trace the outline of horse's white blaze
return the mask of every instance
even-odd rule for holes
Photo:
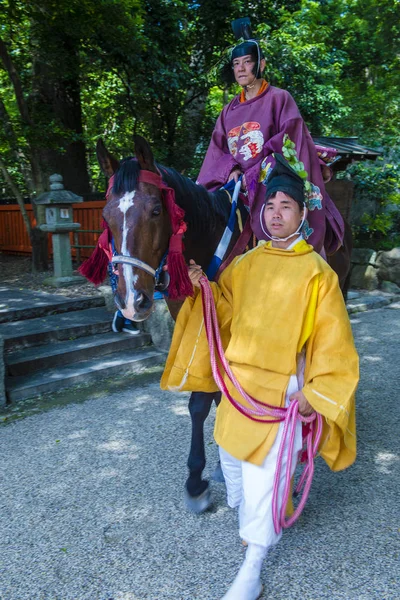
[[[121,198],[119,204],[119,210],[123,213],[124,217],[123,222],[123,233],[121,249],[121,253],[125,255],[130,256],[127,250],[126,246],[128,230],[126,222],[126,214],[129,209],[134,205],[133,199],[135,195],[135,191],[131,191],[133,192],[128,192],[124,194]]]
[[[127,241],[128,231],[126,215],[127,217],[127,212],[134,204],[135,191],[124,193],[119,202],[119,208],[123,215],[123,225],[121,249],[121,255],[130,256],[130,254],[127,248]],[[134,274],[131,266],[123,264],[123,271],[126,287],[126,292],[125,303],[126,307],[124,311],[126,318],[135,313],[133,304],[134,300],[134,294],[133,292],[135,283],[137,282],[138,276]]]

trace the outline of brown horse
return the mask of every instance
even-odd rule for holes
[[[115,259],[119,274],[115,302],[126,318],[137,321],[144,321],[152,313],[154,290],[165,275],[160,267],[168,249],[172,231],[169,215],[162,197],[162,191],[154,185],[139,180],[142,172],[161,173],[163,181],[175,191],[175,203],[184,209],[187,228],[184,240],[184,254],[187,264],[191,258],[198,264],[205,265],[209,264],[224,232],[231,212],[230,196],[223,190],[211,193],[174,170],[155,164],[150,147],[139,135],[135,139],[135,150],[136,160],[129,158],[118,162],[107,150],[100,139],[97,145],[97,156],[103,172],[108,178],[114,177],[108,196],[108,201],[103,212],[104,218],[111,230],[118,255]],[[199,392],[192,392],[189,402],[189,407],[192,423],[192,434],[190,451],[188,459],[189,476],[186,485],[186,504],[193,512],[203,512],[211,503],[208,482],[201,478],[205,465],[204,434],[204,422],[210,411],[214,399],[219,404],[220,393],[210,394]],[[165,297],[173,319],[177,316],[182,302]],[[240,235],[239,227],[236,223],[227,251],[227,256]],[[240,206],[242,221],[246,221],[248,214],[246,208]]]
[[[199,264],[208,265],[225,229],[231,210],[229,195],[223,190],[211,193],[174,170],[155,164],[151,150],[147,142],[139,136],[135,137],[136,161],[129,158],[119,162],[109,154],[101,140],[97,143],[97,156],[104,174],[109,178],[114,176],[113,183],[103,215],[112,232],[118,254],[136,258],[156,270],[167,250],[172,231],[168,213],[162,199],[161,190],[150,184],[138,181],[141,170],[156,173],[160,172],[165,183],[175,191],[175,201],[185,212],[185,221],[187,225],[184,242],[184,254],[187,259],[192,258]],[[137,266],[118,262],[119,280],[115,300],[118,307],[127,319],[138,321],[145,320],[152,313],[155,278],[151,273]],[[176,317],[182,302],[171,301],[166,297],[172,316]],[[241,232],[237,223],[228,248],[228,254]],[[247,217],[247,211],[242,207],[241,213],[244,221]]]
[[[187,264],[193,258],[197,264],[205,266],[209,264],[227,225],[231,209],[229,195],[223,190],[212,193],[172,169],[155,164],[151,149],[146,141],[138,135],[135,139],[135,159],[129,158],[119,162],[109,154],[101,140],[97,143],[97,156],[103,172],[108,178],[113,177],[103,215],[112,233],[117,254],[113,259],[118,267],[119,278],[115,299],[117,305],[127,319],[138,321],[147,319],[153,310],[153,297],[156,286],[162,286],[165,273],[162,269],[163,261],[168,249],[172,232],[170,217],[162,197],[162,189],[151,183],[151,174],[161,173],[164,184],[175,191],[175,203],[184,210],[186,226],[184,256]],[[191,446],[188,461],[189,477],[186,483],[186,504],[193,512],[204,512],[211,503],[208,482],[202,479],[205,462],[203,427],[213,401],[219,402],[220,393],[208,394],[200,392],[192,392],[189,402],[189,409],[192,421],[192,431]],[[350,267],[349,253],[347,247],[335,254],[336,267],[340,280],[344,283]],[[166,298],[171,314],[175,319],[182,303]],[[239,228],[236,224],[226,255],[234,245],[240,234]],[[247,216],[246,208],[240,207],[244,222]],[[140,174],[147,173],[145,178]]]

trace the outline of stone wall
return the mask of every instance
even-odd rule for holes
[[[155,300],[154,311],[150,317],[141,324],[144,330],[150,334],[154,345],[157,349],[166,352],[168,352],[171,342],[175,323],[170,315],[167,304],[164,300]]]
[[[379,289],[386,292],[393,293],[400,293],[400,248],[394,248],[390,251],[376,251],[366,248],[354,248],[352,253],[351,264],[352,262],[350,284],[350,288],[373,290]]]

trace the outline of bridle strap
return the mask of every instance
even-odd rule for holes
[[[156,270],[146,263],[140,260],[135,258],[122,255],[116,255],[112,257],[111,262],[114,264],[127,264],[140,269],[146,272],[155,278],[156,278]]]

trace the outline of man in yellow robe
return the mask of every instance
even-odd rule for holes
[[[287,406],[292,400],[298,400],[300,413],[306,416],[315,411],[323,416],[324,424],[319,452],[332,470],[343,470],[355,461],[356,449],[354,396],[358,380],[358,360],[347,313],[336,275],[325,261],[303,239],[300,232],[306,216],[303,181],[279,154],[275,154],[276,165],[270,174],[267,184],[266,202],[261,213],[261,225],[271,242],[259,244],[257,248],[238,258],[225,270],[217,284],[212,284],[214,298],[226,357],[235,376],[247,393],[262,402],[279,407]],[[262,590],[260,576],[262,564],[269,547],[277,543],[282,535],[275,532],[272,515],[272,490],[283,425],[257,422],[243,414],[223,395],[217,412],[214,436],[220,448],[221,463],[227,486],[228,505],[239,508],[239,533],[248,546],[245,560],[224,600],[257,600]],[[161,385],[163,389],[213,391],[217,389],[212,376],[200,294],[186,301],[179,315]],[[293,453],[293,466],[302,447],[301,426],[297,423]],[[226,384],[232,397],[244,407],[250,407],[227,378]],[[198,288],[202,268],[192,263],[189,272],[194,286]],[[282,459],[283,474],[288,458],[288,450],[286,446]],[[279,484],[278,502],[282,499],[284,483],[283,477]]]

